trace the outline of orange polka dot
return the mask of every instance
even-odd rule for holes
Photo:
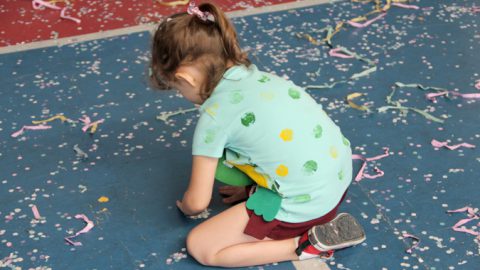
[[[285,129],[281,131],[280,136],[283,139],[281,140],[288,141],[292,141],[293,137],[293,131],[290,129]]]
[[[287,175],[288,175],[288,167],[287,167],[284,165],[279,165],[276,170],[276,174],[283,177]]]

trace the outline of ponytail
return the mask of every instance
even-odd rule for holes
[[[208,12],[214,16],[215,23],[219,30],[223,42],[226,59],[230,60],[236,64],[242,64],[248,66],[251,64],[246,54],[247,53],[242,52],[237,39],[237,34],[232,24],[226,16],[225,13],[213,4],[209,3],[204,3],[199,5],[199,9],[204,12]]]
[[[152,73],[151,79],[154,85],[165,89],[168,82],[174,80],[174,75],[179,66],[189,64],[196,64],[201,66],[206,79],[202,89],[202,97],[206,99],[210,96],[217,84],[221,80],[229,62],[235,65],[244,65],[248,67],[251,63],[246,54],[242,51],[238,42],[236,32],[232,24],[223,12],[213,4],[207,3],[203,3],[197,7],[201,12],[208,13],[213,17],[212,20],[208,19],[195,13],[191,15],[187,13],[181,13],[173,15],[161,22],[156,31],[153,38],[151,67]]]

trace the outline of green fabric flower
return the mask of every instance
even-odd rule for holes
[[[262,216],[265,221],[269,222],[273,220],[276,216],[280,208],[281,204],[282,198],[279,194],[274,192],[271,190],[258,186],[256,190],[250,197],[247,201],[246,207],[254,212],[257,216]]]

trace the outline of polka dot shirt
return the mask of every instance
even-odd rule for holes
[[[254,64],[249,67],[235,66],[228,69],[210,97],[200,107],[200,117],[196,127],[193,142],[193,155],[198,155],[218,158],[226,153],[227,162],[239,168],[248,168],[257,184],[277,192],[282,198],[280,210],[275,218],[287,222],[304,222],[324,215],[334,208],[352,181],[352,164],[350,143],[342,134],[339,128],[327,115],[320,105],[302,88],[285,79],[258,70]]]

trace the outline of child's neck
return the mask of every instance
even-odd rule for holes
[[[228,69],[232,67],[233,65],[234,67],[234,63],[230,60],[227,60],[226,67],[226,69]]]

